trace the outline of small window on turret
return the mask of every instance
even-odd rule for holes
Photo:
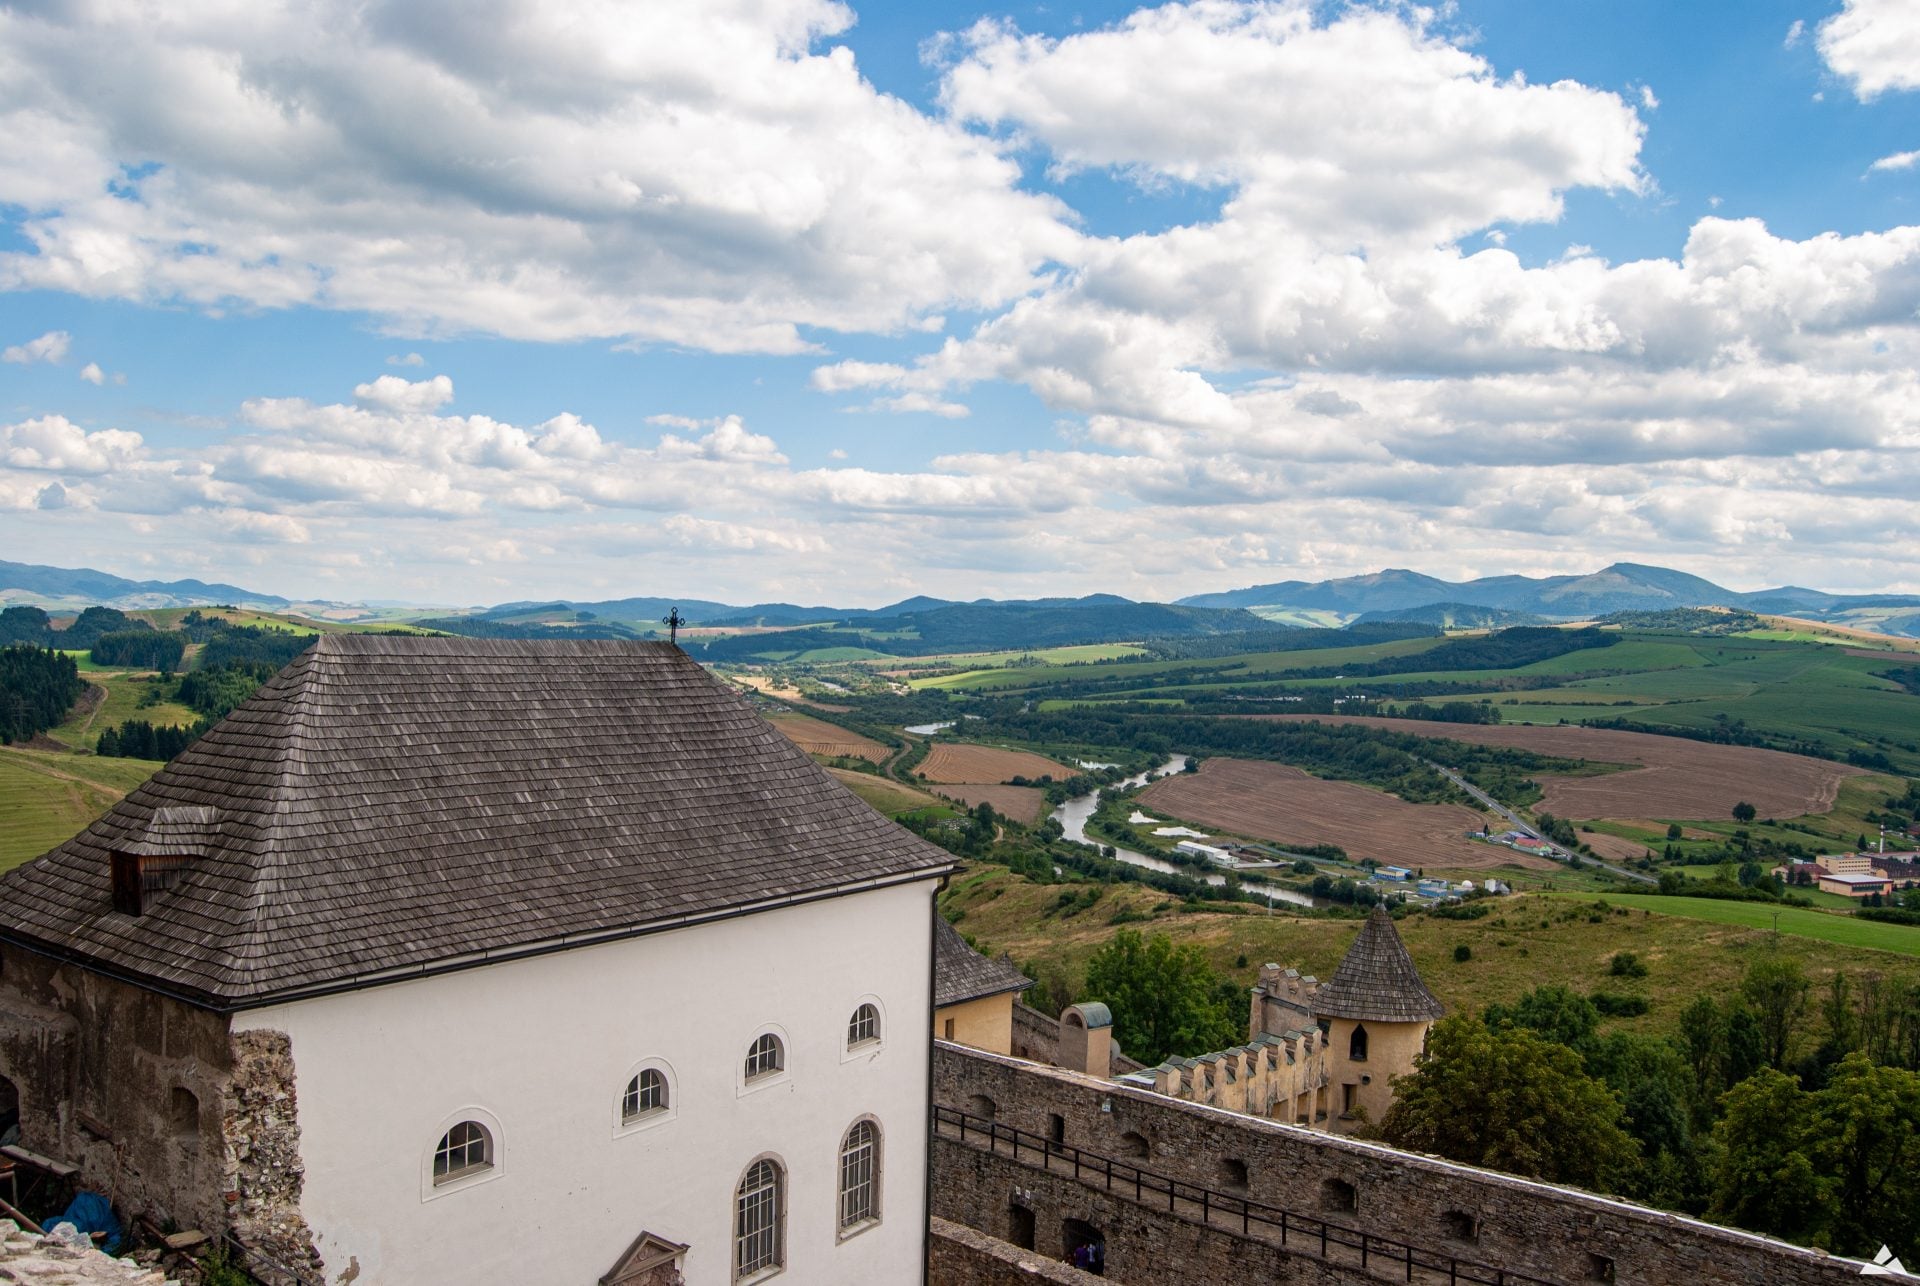
[[[1350,1040],[1350,1050],[1349,1057],[1351,1061],[1366,1061],[1368,1056],[1368,1034],[1366,1028],[1362,1025],[1356,1025]]]

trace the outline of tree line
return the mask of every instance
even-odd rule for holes
[[[20,645],[0,646],[0,745],[26,740],[61,723],[84,689],[75,660],[52,649]]]
[[[1518,1174],[1610,1192],[1851,1255],[1870,1254],[1884,1241],[1904,1255],[1920,1249],[1920,1209],[1910,1199],[1920,1182],[1920,986],[1871,973],[1835,972],[1820,995],[1794,960],[1770,955],[1752,962],[1732,995],[1698,995],[1683,1012],[1679,1033],[1667,1038],[1598,1029],[1603,1000],[1560,986],[1537,987],[1513,1004],[1450,1017],[1436,1025],[1412,1075],[1395,1080],[1395,1103],[1373,1132],[1389,1143]],[[1498,1113],[1462,1110],[1475,1103],[1501,1103]]]

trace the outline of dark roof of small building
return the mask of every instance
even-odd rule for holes
[[[952,856],[876,814],[752,710],[742,697],[667,643],[484,640],[340,634],[324,636],[258,693],[75,839],[0,878],[0,935],[223,1009],[348,983],[387,981],[518,953],[570,946],[864,886],[937,875],[954,868]],[[111,852],[193,857],[138,918],[112,910],[109,877]]]
[[[1438,1019],[1446,1010],[1424,985],[1384,905],[1377,904],[1332,977],[1318,988],[1310,1003],[1316,1016],[1385,1022],[1411,1022]]]
[[[944,917],[936,916],[934,944],[935,1007],[945,1007],[1009,992],[1023,991],[1035,983],[1005,958],[990,958],[975,950]]]

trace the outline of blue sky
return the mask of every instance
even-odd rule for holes
[[[1403,565],[1443,576],[1588,570],[1619,557],[1674,565],[1733,584],[1920,591],[1911,499],[1920,487],[1920,12],[1904,2],[1331,4],[843,7],[811,0],[645,6],[420,3],[253,8],[247,24],[192,4],[0,16],[0,557],[229,581],[290,596],[462,603],[643,593],[875,604],[917,592],[963,597],[1111,591],[1145,598]]]

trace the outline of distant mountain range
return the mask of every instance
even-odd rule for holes
[[[68,569],[0,561],[0,600],[54,607],[110,606],[124,610],[207,605],[222,603],[253,607],[286,607],[292,600],[223,584],[190,579],[171,581],[136,581],[88,568]]]
[[[1624,611],[1653,611],[1687,607],[1728,607],[1763,613],[1799,615],[1824,620],[1840,620],[1869,613],[1885,623],[1904,623],[1903,633],[1920,629],[1920,597],[1891,595],[1839,595],[1791,586],[1748,592],[1733,591],[1696,576],[1664,568],[1618,562],[1591,574],[1543,577],[1497,576],[1456,583],[1402,569],[1318,582],[1289,581],[1180,599],[1182,606],[1239,607],[1274,620],[1296,613],[1329,613],[1345,619],[1409,619],[1436,622],[1441,609],[1476,608],[1550,621],[1588,619]],[[1483,624],[1518,624],[1522,620],[1490,619]]]
[[[1279,625],[1341,626],[1360,622],[1484,628],[1598,618],[1614,613],[1716,606],[1803,617],[1920,638],[1920,596],[1832,594],[1795,585],[1742,593],[1673,569],[1617,562],[1592,574],[1537,577],[1510,575],[1455,582],[1401,569],[1315,582],[1294,580],[1184,598],[1173,604],[1140,603],[1107,593],[1075,598],[957,601],[917,596],[875,609],[771,603],[734,605],[708,600],[647,596],[602,600],[514,601],[456,616],[421,608],[440,623],[469,621],[473,633],[624,637],[651,632],[674,607],[693,626],[740,628],[839,627],[876,635],[903,631],[928,645],[998,647],[1120,640],[1152,634],[1209,634]],[[226,584],[190,580],[133,580],[92,569],[68,569],[0,561],[0,600],[70,610],[94,604],[127,610],[222,603],[273,610],[310,605]],[[387,604],[379,616],[400,616]],[[329,611],[338,620],[352,613]]]

